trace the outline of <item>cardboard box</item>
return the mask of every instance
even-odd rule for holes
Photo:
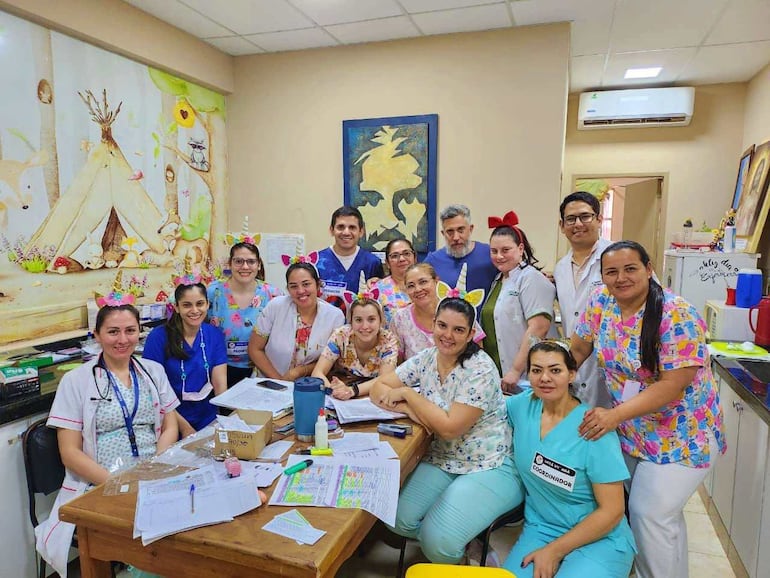
[[[6,402],[21,398],[40,394],[40,381],[37,368],[33,367],[4,367],[0,369],[0,401]]]
[[[272,411],[246,410],[241,409],[234,412],[249,425],[261,426],[260,430],[253,432],[229,431],[217,428],[214,435],[214,455],[222,454],[226,450],[240,459],[252,460],[257,458],[266,445],[270,443],[273,431]]]

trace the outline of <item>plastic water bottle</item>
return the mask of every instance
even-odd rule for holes
[[[319,410],[319,414],[315,426],[314,448],[318,449],[328,449],[328,429],[324,410],[323,408]]]

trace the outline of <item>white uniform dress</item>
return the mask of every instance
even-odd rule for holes
[[[334,329],[345,324],[344,314],[339,308],[319,299],[317,303],[318,308],[306,347],[295,356],[298,318],[297,307],[289,296],[279,296],[272,299],[263,310],[258,319],[254,331],[258,334],[268,339],[265,352],[277,372],[282,375],[289,371],[293,358],[296,366],[313,363],[320,357]]]
[[[555,288],[537,268],[524,264],[510,271],[508,277],[503,279],[500,273],[490,288],[490,294],[497,283],[503,283],[494,307],[494,321],[501,372],[503,376],[512,369],[514,360],[518,352],[527,329],[528,320],[538,315],[545,314],[553,321],[553,305],[555,297]]]
[[[573,253],[572,249],[557,263],[553,273],[561,316],[561,324],[566,338],[571,338],[580,316],[585,310],[590,294],[598,287],[602,287],[600,259],[601,253],[613,242],[599,238],[592,253],[583,268],[576,285],[572,267]],[[582,402],[592,407],[612,407],[611,395],[605,381],[603,372],[599,371],[595,351],[583,363],[579,369],[574,382],[574,393]]]
[[[96,416],[101,397],[107,397],[106,392],[111,392],[106,373],[99,369],[94,370],[98,359],[94,359],[64,375],[58,386],[56,394],[47,422],[47,426],[83,432],[83,452],[95,460],[97,455],[97,432]],[[62,505],[83,494],[90,488],[91,484],[67,468],[63,483],[51,511],[50,517],[35,528],[37,551],[63,578],[67,576],[67,561],[75,525],[59,520],[58,511]],[[162,423],[166,413],[173,410],[180,404],[171,387],[162,366],[150,360],[141,360],[141,366],[136,366],[136,374],[140,384],[140,393],[149,390],[155,414],[155,440],[160,436]],[[142,367],[149,371],[150,380]]]

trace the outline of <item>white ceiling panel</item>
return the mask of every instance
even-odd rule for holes
[[[666,50],[611,54],[607,63],[602,81],[602,86],[631,86],[669,83],[676,81],[685,68],[697,53],[697,48],[679,48]],[[652,67],[660,66],[664,68],[658,77],[653,79],[624,79],[625,71],[629,68]]]
[[[648,0],[640,1],[620,0],[617,5],[611,38],[611,51],[620,52],[699,46],[716,21],[728,0]]]
[[[400,0],[400,3],[408,13],[413,13],[443,10],[460,8],[495,3],[495,0]]]
[[[327,31],[341,42],[348,44],[375,41],[383,41],[401,38],[419,36],[420,32],[406,15],[398,17],[335,25],[325,27]]]
[[[223,36],[232,35],[233,32],[175,0],[126,0],[127,2],[144,11],[155,16],[163,21],[171,23],[178,28],[182,29],[199,38],[204,38],[214,36]]]
[[[512,25],[505,3],[426,13],[416,14],[411,17],[424,34],[441,34],[457,32],[475,31],[506,27]]]
[[[338,45],[337,41],[328,34],[323,29],[315,28],[308,28],[308,29],[250,35],[245,37],[268,52],[296,50],[325,47]]]
[[[770,41],[701,47],[694,59],[687,66],[680,77],[679,81],[703,84],[729,82],[740,82],[752,77],[764,67],[770,59]]]
[[[206,42],[231,55],[235,56],[252,54],[264,52],[264,51],[242,37],[238,36],[229,36],[231,37],[211,38],[204,39]]]
[[[749,42],[763,40],[770,40],[770,0],[732,0],[718,23],[706,40],[706,45]]]
[[[257,33],[297,29],[311,27],[314,23],[292,6],[283,0],[229,0],[222,2],[213,2],[209,0],[183,0],[183,2],[206,16],[241,35]]]
[[[570,92],[580,92],[600,87],[601,83],[605,59],[605,55],[592,55],[588,56],[578,56],[570,58]]]
[[[581,20],[572,23],[571,32],[571,55],[578,56],[600,54],[606,54],[608,50],[609,46],[610,29],[609,22],[601,21],[587,21]]]
[[[582,20],[586,21],[599,20],[607,22],[608,27],[612,19],[615,4],[615,0],[522,0],[510,2],[511,8],[516,25],[531,25],[535,24]]]
[[[328,0],[324,1],[314,0],[291,0],[292,4],[321,26],[403,15],[403,11],[394,0]]]

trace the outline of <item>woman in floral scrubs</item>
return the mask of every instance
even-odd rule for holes
[[[687,577],[688,573],[687,538],[683,507],[705,477],[715,458],[726,450],[722,422],[722,412],[713,376],[710,369],[705,339],[705,325],[693,306],[659,285],[655,279],[648,254],[642,246],[632,241],[621,241],[606,247],[601,257],[602,279],[605,286],[592,295],[572,338],[571,347],[579,364],[596,349],[600,369],[604,371],[613,399],[613,409],[595,408],[587,412],[579,428],[580,434],[592,441],[616,429],[632,476],[629,493],[630,522],[639,550],[636,560],[637,578]]]

